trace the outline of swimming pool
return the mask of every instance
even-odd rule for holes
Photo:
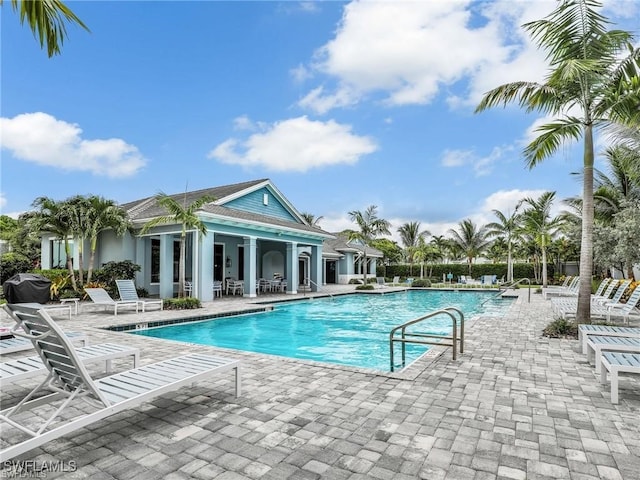
[[[500,315],[512,301],[507,299],[495,298],[495,292],[447,291],[411,291],[377,295],[359,294],[282,303],[276,305],[273,311],[228,317],[130,332],[134,334],[199,344],[347,365],[384,371],[389,371],[389,332],[393,327],[437,309],[448,306],[455,306],[464,312],[466,321],[476,315]],[[451,319],[447,316],[442,316],[420,326],[419,331],[437,334],[451,334]],[[428,346],[417,345],[407,345],[407,365],[428,350]]]

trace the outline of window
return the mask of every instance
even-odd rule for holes
[[[65,251],[64,240],[56,239],[50,241],[51,253],[51,261],[50,268],[55,269],[62,269],[66,268],[67,257]],[[68,241],[71,252],[73,252],[74,244],[72,239]],[[73,263],[73,257],[72,260]]]
[[[151,283],[160,283],[160,238],[151,238]],[[173,249],[173,282],[177,282],[179,279],[179,269],[180,247],[179,241],[174,240]]]

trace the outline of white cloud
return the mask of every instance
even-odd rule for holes
[[[299,64],[298,66],[288,71],[296,83],[301,83],[313,77],[312,73],[305,65]]]
[[[114,178],[132,176],[146,164],[146,160],[135,146],[128,144],[123,140],[118,138],[89,140],[81,138],[82,130],[77,124],[71,124],[42,112],[37,112],[18,115],[12,118],[0,118],[0,130],[2,130],[2,148],[9,150],[15,158],[42,165],[66,170],[85,171]]]
[[[354,105],[369,93],[380,92],[386,96],[385,101],[390,105],[428,104],[442,89],[463,80],[469,80],[468,91],[462,96],[451,95],[450,104],[475,104],[484,91],[512,80],[539,80],[545,71],[544,54],[536,49],[519,26],[526,21],[544,17],[554,8],[554,1],[526,2],[500,1],[486,5],[469,0],[441,2],[370,2],[354,1],[346,6],[335,36],[315,53],[311,68],[336,80],[337,84],[333,92],[322,86],[315,88],[300,101],[300,105],[323,114],[332,108]]]
[[[255,130],[256,126],[254,124],[246,114],[241,116],[237,117],[233,120],[235,130]]]
[[[218,145],[208,154],[208,158],[216,159],[224,163],[240,165],[246,168],[262,167],[274,171],[293,171],[304,172],[311,169],[341,164],[356,164],[360,158],[377,150],[377,144],[369,137],[355,135],[351,131],[351,126],[338,123],[332,120],[324,122],[310,120],[305,116],[277,122],[264,127],[262,132],[253,134],[245,140],[230,138]]]
[[[445,150],[441,159],[441,165],[448,168],[461,167],[468,167],[473,168],[476,176],[484,176],[490,174],[496,164],[504,158],[506,153],[513,151],[513,146],[499,146],[493,148],[489,155],[482,157],[478,156],[471,150]]]

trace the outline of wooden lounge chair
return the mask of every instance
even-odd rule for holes
[[[138,297],[137,291],[133,280],[126,279],[124,280],[116,280],[116,284],[118,289],[121,301],[133,301],[137,302],[138,306],[142,308],[142,312],[145,312],[146,307],[150,305],[156,305],[160,307],[160,310],[163,310],[163,299],[142,299]]]
[[[105,372],[110,373],[112,369],[112,360],[129,356],[133,357],[133,364],[134,368],[138,366],[140,353],[139,349],[123,345],[108,343],[81,347],[76,350],[79,358],[85,364],[105,362]],[[22,358],[0,363],[0,387],[8,384],[26,379],[46,373],[47,369],[38,355],[26,358]]]
[[[609,378],[611,385],[611,402],[616,405],[619,400],[618,389],[619,391],[619,373],[631,373],[640,374],[640,354],[634,353],[610,352],[604,352],[601,360],[599,374],[600,372],[600,381],[603,385],[607,380],[607,372],[609,372]]]
[[[102,306],[106,308],[114,308],[114,315],[117,315],[119,307],[135,308],[137,314],[138,312],[138,301],[129,300],[127,301],[114,301],[111,297],[103,288],[84,288],[85,292],[87,293],[94,305]]]
[[[97,380],[92,379],[78,354],[62,331],[45,310],[21,310],[13,312],[20,318],[25,332],[23,336],[31,340],[49,373],[46,379],[16,405],[0,412],[0,421],[4,423],[2,430],[4,441],[8,443],[0,453],[0,462],[4,462],[62,436],[122,411],[136,407],[144,402],[169,392],[180,390],[196,382],[229,370],[235,370],[235,394],[240,396],[241,384],[241,361],[201,354],[194,354],[170,359],[101,378]],[[44,405],[44,414],[52,408],[56,411],[45,420],[29,411]],[[77,404],[81,400],[93,409],[89,414],[76,413],[81,409],[66,407]],[[29,436],[25,440],[15,443],[19,434],[11,435],[9,425]],[[38,397],[42,389],[55,393]]]

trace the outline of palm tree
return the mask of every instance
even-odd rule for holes
[[[11,4],[14,11],[19,12],[20,19],[20,23],[24,24],[26,20],[35,37],[38,39],[42,49],[46,44],[48,56],[51,57],[61,52],[61,47],[67,34],[65,22],[74,23],[86,30],[89,31],[88,27],[60,0],[11,0]],[[0,0],[1,6],[4,0]]]
[[[430,266],[428,276],[431,277],[433,268],[433,262],[442,259],[443,255],[439,248],[433,242],[427,243],[423,236],[418,238],[418,244],[413,255],[413,259],[420,262],[421,266],[420,278],[424,278],[424,263],[427,262]]]
[[[551,209],[555,196],[555,192],[545,192],[537,200],[530,197],[522,199],[521,204],[527,206],[522,214],[522,232],[531,235],[535,242],[540,248],[542,260],[542,276],[543,288],[546,288],[548,284],[547,265],[547,249],[562,224],[560,217],[551,217]]]
[[[507,245],[507,282],[513,282],[513,260],[512,256],[513,250],[513,243],[517,236],[519,217],[517,213],[517,209],[511,214],[506,215],[502,212],[494,209],[493,211],[494,215],[498,218],[498,222],[492,222],[487,225],[487,235],[494,237],[503,238]]]
[[[98,237],[101,232],[107,229],[112,229],[119,236],[124,235],[125,232],[130,229],[130,224],[126,212],[117,205],[113,200],[109,200],[96,195],[88,197],[89,207],[87,218],[88,236],[90,243],[90,258],[87,276],[87,284],[91,281],[92,276]]]
[[[141,230],[140,235],[145,234],[152,228],[161,224],[172,223],[177,223],[181,225],[181,232],[179,248],[179,278],[178,297],[184,297],[186,255],[185,248],[187,230],[196,229],[201,236],[206,235],[207,231],[206,225],[198,216],[196,212],[205,204],[215,201],[214,197],[206,195],[199,198],[187,205],[186,200],[186,192],[182,203],[178,202],[175,198],[164,193],[160,192],[155,197],[158,205],[164,208],[169,214],[154,218],[145,224]]]
[[[581,274],[578,299],[577,322],[590,322],[591,275],[593,264],[593,242],[594,208],[593,198],[594,128],[605,127],[613,122],[636,126],[640,117],[638,79],[640,49],[633,47],[634,39],[631,33],[618,30],[606,30],[609,21],[596,10],[602,6],[597,0],[563,0],[547,18],[527,23],[523,27],[547,54],[551,69],[544,83],[520,81],[500,86],[486,93],[477,108],[476,112],[515,101],[528,112],[537,111],[557,117],[554,121],[537,128],[540,135],[525,148],[524,154],[528,167],[532,168],[557,151],[565,141],[584,139],[583,168],[583,213],[580,264]],[[626,49],[628,54],[624,59],[620,56]]]
[[[427,231],[420,231],[420,222],[410,222],[402,225],[397,230],[400,235],[401,240],[405,248],[407,258],[409,259],[410,265],[410,276],[412,273],[412,269],[414,258],[414,254],[418,246],[420,239],[431,234]]]
[[[452,243],[463,253],[467,260],[468,266],[468,273],[471,274],[473,259],[481,255],[490,242],[487,240],[488,232],[486,225],[479,228],[469,219],[465,219],[459,223],[459,231],[453,229],[449,229],[449,233],[452,237]]]
[[[359,231],[349,231],[349,240],[359,240],[363,245],[364,269],[363,273],[364,277],[364,284],[367,285],[367,249],[370,245],[372,241],[376,239],[378,235],[389,235],[390,222],[386,220],[378,218],[377,213],[377,206],[371,204],[364,212],[358,211],[352,211],[348,212],[351,221],[358,225]]]
[[[78,253],[78,281],[81,286],[84,284],[84,244],[88,234],[88,227],[87,223],[89,210],[89,203],[86,197],[79,195],[66,199],[69,215],[71,230]]]
[[[323,216],[319,216],[317,217],[313,214],[305,212],[301,213],[301,215],[306,222],[311,226],[315,227],[319,227],[319,223],[323,218]]]
[[[74,271],[72,251],[69,241],[69,237],[73,236],[72,216],[67,202],[62,201],[58,202],[48,197],[38,197],[31,205],[38,209],[29,219],[29,227],[32,231],[52,233],[58,240],[63,240],[66,258],[66,264],[71,280],[74,291],[77,291],[77,285]]]

